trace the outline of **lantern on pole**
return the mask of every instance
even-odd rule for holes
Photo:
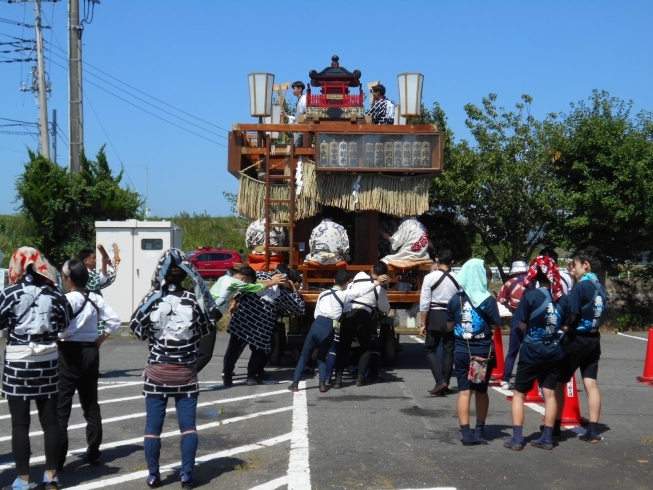
[[[407,117],[418,117],[421,113],[422,92],[424,76],[419,73],[413,73],[407,72],[398,75],[398,79],[400,116]]]
[[[251,116],[259,118],[259,122],[262,123],[264,117],[272,116],[272,95],[274,83],[274,75],[267,73],[251,73],[248,75],[250,102],[250,112]]]
[[[395,105],[394,120],[394,125],[406,125],[406,118],[400,115],[400,104]]]

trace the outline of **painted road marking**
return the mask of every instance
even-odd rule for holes
[[[214,453],[196,458],[196,465],[201,465],[214,460],[241,454],[276,445],[290,440],[291,433],[280,436],[252,444]],[[150,474],[148,470],[134,472],[113,478],[100,480],[71,487],[66,487],[70,490],[90,490],[119,484],[140,479],[144,479]],[[164,474],[181,468],[181,461],[160,467],[160,472]]]
[[[274,490],[288,484],[288,477],[284,476],[279,478],[278,478],[269,482],[259,485],[250,489],[251,490]]]
[[[306,390],[306,382],[302,380],[299,384],[299,391],[294,393],[292,426],[290,451],[287,478],[288,490],[311,490],[309,459],[308,418],[308,414]]]
[[[648,342],[648,339],[631,335],[624,334],[619,332],[617,332],[617,335],[623,336],[635,339],[646,341]]]
[[[266,415],[270,415],[292,410],[293,406],[289,406],[270,410],[232,418],[212,423],[197,426],[195,430],[200,431],[246,420]],[[100,445],[101,450],[135,444],[142,444],[143,440],[143,436],[139,437]],[[85,454],[87,449],[86,446],[82,448],[69,451],[66,456],[72,456]],[[179,430],[165,432],[160,435],[161,439],[180,435]],[[30,457],[30,464],[45,461],[45,456]],[[0,471],[15,467],[15,462],[11,462],[0,465]]]
[[[222,403],[228,403],[280,394],[288,394],[289,390],[286,389],[273,392],[244,396],[228,399],[216,400],[197,404],[197,408],[209,406]],[[114,422],[143,417],[146,417],[146,412],[140,412],[122,416],[107,418],[102,420],[102,425],[108,424]],[[86,428],[87,424],[82,422],[81,424],[69,425],[68,427],[68,431],[79,429]],[[30,437],[43,435],[43,431],[36,431],[28,433]],[[8,441],[11,440],[12,436],[0,436],[0,442]],[[173,407],[166,409],[166,413],[173,412],[177,409]]]

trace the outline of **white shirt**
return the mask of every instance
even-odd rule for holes
[[[332,319],[337,320],[342,316],[343,305],[360,296],[370,292],[374,289],[374,283],[362,284],[360,288],[354,291],[349,289],[343,290],[330,289],[319,294],[316,304],[314,318],[321,316]],[[335,296],[339,298],[341,302],[338,301]]]
[[[74,291],[66,294],[66,297],[71,306],[73,313],[77,313],[81,308],[81,310],[75,317],[70,319],[69,325],[67,329],[59,334],[60,338],[66,341],[83,342],[94,342],[98,336],[98,319],[105,322],[105,332],[109,334],[115,333],[120,329],[121,323],[120,319],[113,309],[104,300],[101,296],[91,292],[89,294],[89,300],[84,305],[85,297],[81,292]],[[91,300],[97,307],[97,311],[91,303]]]
[[[440,279],[444,274],[442,270],[438,269],[425,276],[423,281],[420,298],[420,312],[426,312],[432,309],[439,310],[446,310],[449,300],[459,291],[453,282],[446,276],[435,290],[430,290]],[[431,303],[437,303],[445,306],[431,306]],[[455,278],[455,274],[449,271],[450,275]]]
[[[560,268],[559,271],[562,280],[561,281],[563,289],[564,294],[569,294],[569,292],[573,285],[573,281],[567,270]]]
[[[306,95],[304,94],[302,95],[301,95],[297,102],[296,109],[296,116],[287,115],[290,124],[295,124],[297,121],[297,116],[300,114],[306,114]]]
[[[376,306],[382,313],[387,313],[390,309],[390,305],[385,288],[379,285],[375,288],[377,293],[376,296],[373,289],[367,293],[361,295],[352,302],[346,303],[343,309],[345,313],[353,309],[366,309],[371,312]],[[355,276],[353,281],[348,285],[348,290],[360,292],[361,288],[375,282],[369,274],[361,271]]]

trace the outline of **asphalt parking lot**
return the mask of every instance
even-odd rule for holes
[[[522,488],[571,489],[602,488],[653,489],[653,386],[638,384],[647,345],[645,335],[603,335],[599,382],[603,397],[602,442],[593,446],[575,438],[582,428],[568,428],[553,451],[543,451],[527,446],[520,454],[504,449],[501,443],[511,435],[510,404],[501,390],[490,389],[491,403],[486,432],[491,444],[480,447],[462,447],[455,407],[456,395],[438,398],[427,396],[433,382],[422,355],[422,346],[418,339],[402,336],[403,348],[394,367],[384,371],[385,381],[357,388],[350,379],[343,389],[319,394],[316,379],[309,376],[299,394],[286,391],[294,367],[289,355],[280,368],[267,368],[271,376],[262,386],[245,386],[247,350],[237,365],[234,387],[224,388],[219,378],[228,336],[220,333],[213,360],[201,375],[203,391],[199,400],[197,421],[200,438],[196,476],[202,488],[256,489],[342,488],[433,489],[437,488],[476,489]],[[137,489],[147,488],[144,481],[147,474],[142,445],[144,402],[141,396],[141,375],[147,356],[147,344],[125,337],[106,342],[101,349],[100,399],[104,424],[103,463],[98,467],[88,466],[81,457],[85,450],[84,420],[80,408],[74,407],[69,429],[71,450],[60,478],[63,488],[87,489],[98,488]],[[176,466],[180,462],[178,429],[173,408],[166,420],[161,458],[164,488],[171,485],[178,487]],[[6,401],[0,401],[0,486],[9,485],[15,477],[11,447],[11,424]],[[39,481],[44,468],[43,443],[37,417],[32,415],[32,480]],[[524,431],[527,440],[538,435],[542,416],[536,409],[527,409]],[[587,415],[585,395],[579,384],[582,414]]]

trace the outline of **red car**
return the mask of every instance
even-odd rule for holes
[[[222,276],[229,270],[242,261],[240,254],[236,251],[221,249],[217,249],[209,247],[203,247],[186,254],[190,261],[199,273],[202,278],[207,279],[216,279]]]

